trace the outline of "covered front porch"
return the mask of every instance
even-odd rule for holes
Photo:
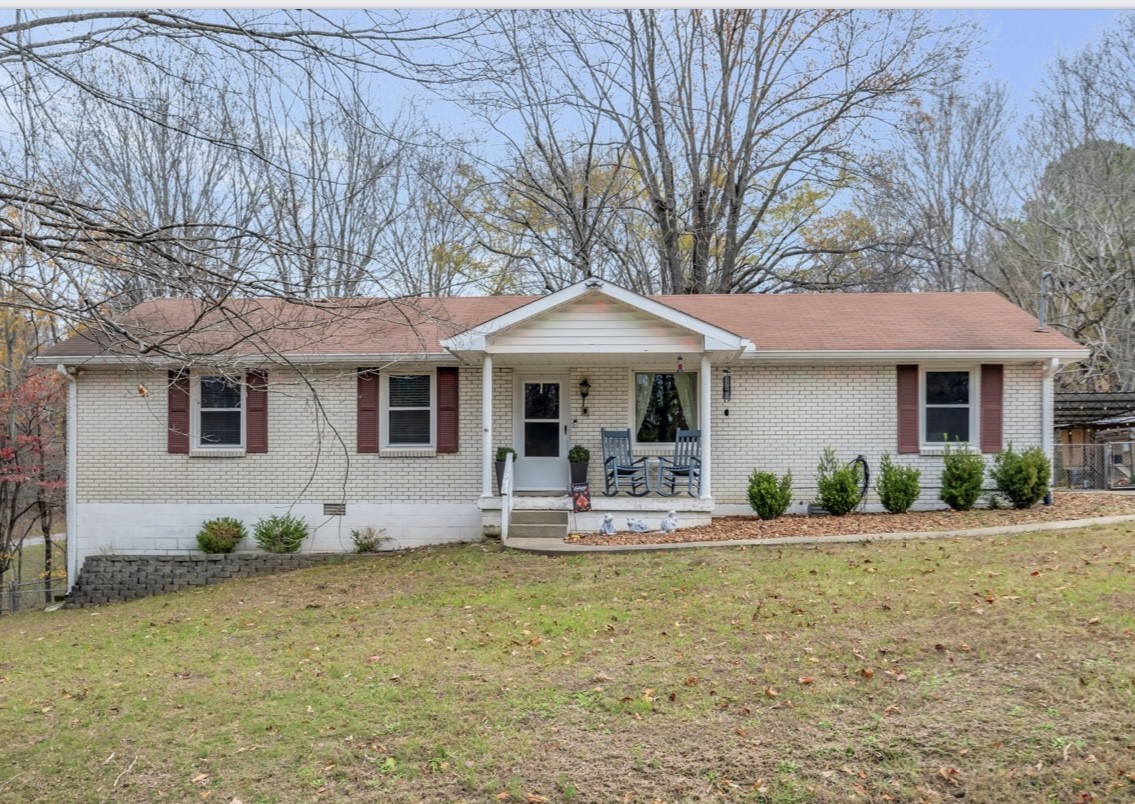
[[[619,529],[627,529],[627,518],[642,519],[655,529],[670,510],[676,512],[680,527],[707,523],[714,507],[712,462],[714,393],[726,384],[729,368],[751,345],[739,336],[608,283],[594,280],[564,289],[447,340],[443,345],[468,365],[480,367],[482,452],[480,507],[486,532],[500,531],[503,503],[495,480],[498,449],[514,449],[514,510],[569,512],[568,530],[597,531],[607,513],[613,516]],[[622,493],[605,497],[603,430],[628,430],[634,459],[642,458],[656,478],[660,459],[674,454],[674,433],[680,428],[698,431],[701,487],[664,497],[655,486],[644,497]],[[577,444],[590,451],[588,474],[592,511],[573,514],[567,453]]]

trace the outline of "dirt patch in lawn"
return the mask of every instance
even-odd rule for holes
[[[950,510],[911,512],[900,514],[854,512],[843,517],[791,515],[767,521],[752,517],[725,517],[716,519],[709,525],[682,529],[672,534],[620,532],[611,537],[594,534],[574,534],[567,539],[572,543],[590,545],[620,545],[726,541],[791,537],[814,537],[881,534],[886,533],[947,531],[1077,520],[1117,515],[1135,515],[1135,493],[1056,493],[1052,506],[1038,505],[1028,509],[982,509],[962,512]]]

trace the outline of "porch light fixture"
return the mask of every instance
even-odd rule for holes
[[[723,370],[722,379],[722,399],[726,404],[731,400],[732,392],[732,386],[731,369],[727,367]],[[729,415],[728,406],[724,411],[725,416]]]
[[[683,356],[679,355],[677,358],[677,362],[676,373],[683,373],[684,369],[683,368]]]
[[[583,403],[582,412],[583,416],[588,414],[588,410],[586,406],[586,402],[590,392],[590,383],[586,378],[580,382],[579,387],[581,398]]]

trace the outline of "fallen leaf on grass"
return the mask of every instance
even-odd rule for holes
[[[206,781],[210,778],[209,774],[205,773],[199,773],[191,779],[191,782],[196,783],[202,783]]]
[[[378,663],[382,658],[378,655],[371,655],[366,658],[366,664],[374,664]]]
[[[867,667],[863,667],[859,672],[861,676],[868,679],[873,678],[875,672],[873,668]]]
[[[1101,621],[1100,617],[1094,617],[1089,620],[1087,624],[1090,626],[1099,624]]]
[[[686,678],[685,683],[686,686],[696,686],[699,681],[699,677],[691,675]]]
[[[592,679],[593,682],[598,683],[604,683],[609,682],[612,680],[610,676],[602,672],[595,674]]]
[[[814,678],[810,676],[802,676],[798,679],[798,683],[804,685],[808,685],[814,683]]]
[[[774,689],[770,687],[766,687],[764,690],[764,694],[768,697],[777,697],[779,693]]]

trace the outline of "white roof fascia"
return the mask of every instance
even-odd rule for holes
[[[812,364],[837,362],[894,363],[911,363],[933,361],[1031,362],[1055,358],[1064,363],[1078,362],[1090,356],[1090,350],[1081,348],[1049,350],[1020,349],[970,350],[774,350],[763,351],[756,349],[743,353],[742,360],[775,363],[808,363]]]
[[[441,363],[452,364],[458,361],[456,357],[448,353],[348,353],[344,354],[312,355],[245,355],[234,357],[227,357],[223,355],[185,355],[185,362],[206,362],[213,360],[220,362],[230,362],[236,365],[305,365],[338,364],[368,365],[392,363]],[[98,355],[94,356],[35,356],[31,361],[38,365],[53,365],[103,367],[110,366],[117,367],[140,366],[157,367],[182,365],[182,361],[166,356],[143,357]]]
[[[591,293],[601,294],[647,314],[703,336],[705,351],[725,351],[742,352],[750,342],[733,333],[605,280],[588,279],[578,282],[442,341],[441,345],[452,352],[489,352],[487,340],[490,336]]]

